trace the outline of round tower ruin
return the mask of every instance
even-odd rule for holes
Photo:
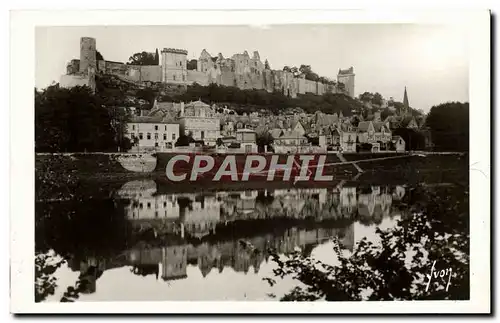
[[[80,62],[79,71],[82,73],[88,73],[90,67],[94,72],[96,69],[96,42],[95,38],[87,37],[82,37],[80,40]]]

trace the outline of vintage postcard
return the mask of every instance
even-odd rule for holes
[[[11,59],[12,114],[11,307],[14,313],[490,313],[490,15],[488,11],[434,11],[382,12],[362,11],[232,11],[216,12],[190,11],[126,12],[12,12]]]

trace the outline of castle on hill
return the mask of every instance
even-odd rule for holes
[[[185,86],[195,83],[205,86],[212,84],[237,87],[241,89],[262,89],[269,92],[278,91],[293,98],[300,94],[311,93],[317,95],[328,93],[344,93],[354,98],[355,75],[352,67],[344,70],[339,69],[336,84],[327,84],[306,79],[303,75],[297,77],[292,72],[279,70],[272,70],[261,61],[259,53],[255,50],[251,57],[247,51],[234,55],[230,58],[224,58],[221,52],[214,58],[204,49],[198,58],[196,70],[187,70],[187,51],[182,49],[164,48],[161,52],[160,65],[128,65],[123,63],[96,59],[96,39],[88,37],[82,37],[80,41],[80,59],[73,59],[67,64],[66,75],[61,75],[60,86],[69,87],[80,85],[86,85],[95,90],[95,73],[103,73],[116,75],[128,81],[162,83]]]

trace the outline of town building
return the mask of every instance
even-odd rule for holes
[[[181,135],[190,135],[193,139],[203,141],[206,145],[215,146],[217,140],[220,136],[220,119],[216,116],[216,112],[211,107],[200,100],[188,103],[182,106],[179,119]]]
[[[404,152],[405,150],[405,143],[404,139],[400,136],[393,136],[391,141],[395,148],[396,152]]]
[[[236,140],[241,146],[243,152],[248,153],[256,153],[258,149],[256,139],[256,133],[254,130],[248,129],[238,129],[236,132]]]
[[[301,152],[302,148],[310,146],[306,137],[299,132],[295,131],[288,130],[290,131],[283,131],[280,137],[274,139],[273,145],[275,153],[294,153]]]
[[[127,126],[127,136],[134,144],[131,151],[168,151],[172,149],[180,135],[180,127],[179,122],[159,116],[133,116]]]
[[[368,143],[373,144],[380,143],[382,149],[386,149],[386,144],[392,140],[392,134],[390,130],[384,122],[363,121],[358,123],[358,141],[361,143]]]

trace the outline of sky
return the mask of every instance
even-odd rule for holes
[[[198,58],[204,48],[214,57],[220,52],[226,57],[246,51],[251,55],[256,50],[260,52],[261,61],[268,60],[272,69],[282,69],[285,65],[298,67],[302,64],[311,65],[312,70],[318,74],[335,80],[339,69],[354,67],[355,75],[355,96],[365,92],[379,92],[385,98],[393,97],[397,101],[403,101],[404,86],[406,86],[411,107],[429,112],[431,106],[450,101],[469,101],[469,64],[467,35],[463,29],[449,25],[395,24],[331,24],[327,25],[277,25],[253,27],[249,26],[130,26],[36,27],[36,88],[42,88],[59,81],[60,75],[65,74],[66,62],[79,57],[79,37],[96,37],[96,46],[106,60],[126,62],[133,53],[145,51],[151,52],[166,47],[187,49],[189,59]]]

